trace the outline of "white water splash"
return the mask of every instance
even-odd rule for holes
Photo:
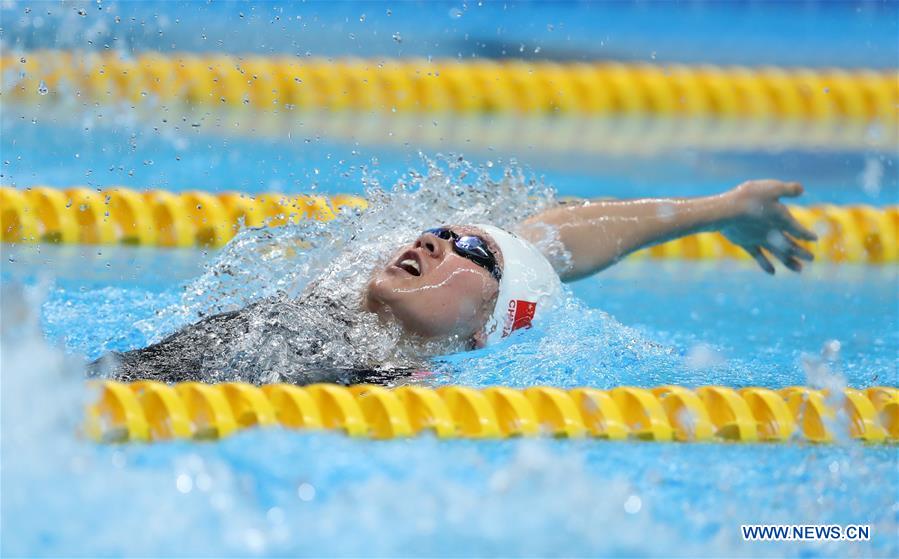
[[[308,381],[306,371],[336,370],[409,370],[427,367],[422,358],[461,350],[464,340],[429,342],[408,340],[396,324],[382,324],[374,314],[362,311],[362,295],[372,271],[400,246],[413,240],[421,231],[438,225],[488,222],[510,229],[528,216],[555,204],[553,191],[534,180],[527,180],[520,168],[508,167],[498,181],[492,178],[487,168],[475,168],[460,157],[427,161],[427,174],[411,173],[387,191],[371,178],[366,178],[366,195],[370,205],[365,211],[344,212],[330,222],[307,219],[281,227],[243,230],[222,252],[205,273],[186,287],[182,302],[163,311],[157,318],[137,324],[149,337],[158,339],[173,329],[213,315],[240,310],[240,315],[193,329],[178,342],[171,341],[160,359],[184,361],[191,359],[200,364],[194,374],[204,381],[240,379],[253,382]],[[153,370],[172,368],[154,360],[130,375],[153,376]],[[230,335],[238,329],[246,334]]]

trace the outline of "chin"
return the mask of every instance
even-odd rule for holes
[[[382,279],[379,276],[381,272],[377,271],[367,284],[363,296],[363,307],[367,310],[380,313],[385,304],[384,296],[390,292],[384,286]]]
[[[385,270],[378,270],[369,282],[366,288],[367,294],[367,299],[371,299],[383,304],[387,304],[396,298],[395,290],[396,286],[394,279]]]

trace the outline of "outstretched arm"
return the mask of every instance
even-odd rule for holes
[[[796,197],[803,193],[802,185],[774,180],[758,180],[746,182],[727,192],[715,196],[673,199],[645,199],[610,201],[588,201],[580,205],[564,206],[543,212],[523,222],[519,231],[524,237],[536,242],[545,237],[547,226],[555,229],[560,240],[571,255],[571,266],[559,273],[565,282],[591,275],[613,264],[627,255],[642,248],[699,232],[719,231],[732,242],[746,250],[767,273],[774,274],[774,268],[763,249],[795,272],[801,271],[803,260],[812,261],[812,254],[798,244],[796,240],[815,241],[817,236],[797,222],[784,205],[779,202],[780,197]]]

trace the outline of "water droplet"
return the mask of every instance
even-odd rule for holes
[[[190,476],[186,474],[179,474],[176,479],[176,486],[179,492],[184,493],[188,493],[192,490],[193,482]]]
[[[78,9],[77,11],[78,15],[82,17],[86,17],[87,13],[86,10],[82,9]]]
[[[624,504],[624,510],[629,514],[636,514],[641,510],[642,506],[642,501],[640,497],[636,495],[632,495],[627,498]]]
[[[366,19],[366,15],[365,14],[361,14],[359,18],[359,21],[362,23],[364,23]]]
[[[314,500],[316,493],[315,487],[308,483],[303,483],[298,486],[297,494],[300,500],[307,502]]]
[[[400,43],[402,43],[402,38],[399,32],[395,32],[392,36],[395,42]]]
[[[200,472],[196,477],[195,484],[197,489],[204,492],[208,491],[212,486],[212,478],[208,474]]]
[[[46,95],[49,91],[49,90],[44,80],[41,80],[38,87],[38,90],[37,90],[40,95]]]

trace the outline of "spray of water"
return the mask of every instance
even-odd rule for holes
[[[464,340],[422,341],[403,336],[398,324],[381,322],[376,315],[362,311],[362,294],[375,266],[381,265],[398,247],[415,239],[421,231],[436,225],[487,222],[512,229],[523,219],[555,204],[553,190],[526,176],[518,167],[507,167],[500,178],[491,177],[490,167],[476,168],[460,157],[444,157],[426,161],[427,173],[411,173],[386,190],[373,177],[364,178],[369,206],[364,212],[343,212],[333,221],[302,220],[284,227],[247,229],[235,238],[202,276],[187,285],[181,302],[164,310],[155,319],[138,324],[150,338],[162,341],[155,349],[114,358],[111,373],[122,378],[196,379],[207,381],[240,380],[256,382],[339,380],[344,371],[416,370],[429,367],[426,358],[462,350]],[[558,243],[549,235],[541,242],[547,251],[564,258]],[[201,319],[202,323],[165,338],[168,333]]]

